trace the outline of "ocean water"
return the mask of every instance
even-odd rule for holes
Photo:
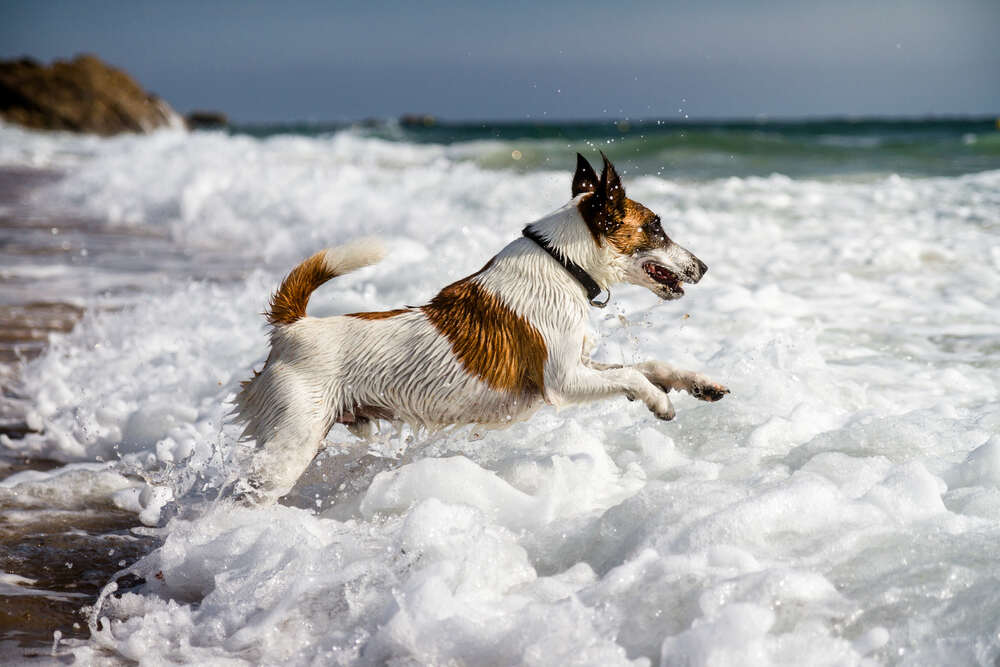
[[[24,333],[5,348],[0,516],[0,656],[4,661],[167,664],[994,665],[1000,654],[1000,135],[994,121],[667,124],[294,126],[97,139],[0,127],[0,302],[10,327],[26,320],[51,333],[46,346]],[[314,294],[309,312],[320,315],[424,303],[442,286],[477,269],[533,220],[567,202],[576,150],[597,161],[600,148],[620,166],[629,195],[661,214],[667,232],[711,267],[681,301],[663,302],[638,287],[617,288],[610,307],[592,313],[600,361],[631,363],[654,358],[706,373],[733,391],[715,405],[675,394],[676,420],[660,423],[639,404],[617,399],[557,411],[549,408],[504,430],[457,428],[433,435],[387,429],[367,444],[335,426],[322,453],[282,505],[250,509],[220,498],[247,452],[228,416],[235,390],[267,356],[262,309],[283,272],[319,248],[371,233],[384,237],[390,251],[383,263],[335,280]],[[46,324],[54,303],[75,316]]]

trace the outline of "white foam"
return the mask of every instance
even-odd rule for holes
[[[617,288],[612,307],[593,316],[603,338],[596,357],[612,363],[659,358],[702,371],[730,386],[733,393],[714,405],[678,395],[675,422],[656,422],[642,406],[617,399],[562,411],[543,410],[527,423],[479,434],[461,429],[408,445],[399,438],[377,446],[375,455],[403,450],[400,460],[367,457],[339,427],[331,433],[332,451],[284,507],[248,510],[210,501],[235,470],[237,428],[226,423],[227,401],[267,352],[261,312],[269,292],[295,262],[324,247],[371,233],[388,239],[385,261],[334,281],[314,295],[310,312],[321,314],[421,303],[447,282],[476,270],[528,221],[562,204],[569,196],[569,173],[485,171],[472,160],[478,148],[394,144],[344,133],[322,138],[160,134],[103,141],[30,134],[4,127],[0,161],[69,167],[69,176],[38,195],[39,210],[76,210],[120,226],[166,234],[184,251],[226,250],[236,274],[192,281],[193,264],[163,265],[160,280],[122,309],[102,311],[97,296],[80,325],[24,369],[24,384],[43,432],[4,446],[67,461],[114,460],[116,464],[15,478],[0,489],[69,506],[116,503],[163,525],[165,544],[134,566],[147,585],[102,602],[100,615],[112,620],[88,643],[61,640],[58,649],[85,661],[102,649],[146,663],[370,664],[391,661],[521,664],[822,664],[992,662],[1000,653],[993,626],[1000,613],[995,546],[1000,533],[998,291],[999,252],[991,223],[1000,216],[1000,171],[943,179],[876,178],[866,182],[806,181],[777,176],[681,184],[648,177],[629,179],[629,194],[659,212],[669,234],[709,264],[709,274],[678,303],[662,303],[640,289]]]
[[[55,510],[78,510],[111,507],[113,494],[136,486],[136,481],[130,479],[108,464],[74,463],[46,472],[28,470],[13,474],[0,481],[0,506],[5,510],[12,508],[22,509]]]

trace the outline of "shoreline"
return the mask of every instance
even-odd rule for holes
[[[0,487],[0,569],[6,578],[0,584],[0,656],[6,659],[49,657],[55,631],[62,632],[62,639],[86,639],[90,633],[82,608],[93,603],[107,580],[127,562],[132,562],[149,551],[152,540],[131,534],[131,528],[139,524],[135,514],[109,506],[83,509],[22,507],[10,497],[3,501],[5,488]],[[29,400],[20,393],[18,384],[22,366],[46,352],[52,334],[70,334],[86,310],[69,300],[34,298],[33,284],[0,269],[0,435],[15,441],[33,431],[26,418]],[[49,256],[65,262],[75,248],[66,248],[60,235],[43,232],[73,226],[72,221],[35,219],[26,200],[31,191],[60,177],[58,172],[44,169],[0,168],[0,256],[6,266],[29,257]],[[28,456],[0,445],[0,483],[15,474],[31,471],[46,473],[65,466],[65,462]]]
[[[22,437],[31,430],[26,422],[24,400],[17,388],[21,365],[43,354],[53,333],[69,333],[84,314],[84,309],[72,302],[38,296],[35,281],[18,276],[16,266],[30,257],[66,255],[69,251],[53,231],[67,221],[34,219],[27,200],[33,190],[60,179],[61,174],[53,169],[0,168],[0,264],[10,268],[0,271],[0,434],[13,438]]]

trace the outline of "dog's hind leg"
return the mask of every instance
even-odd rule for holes
[[[251,456],[245,470],[243,497],[256,503],[266,503],[275,501],[289,492],[318,452],[324,435],[323,430],[319,429],[285,427],[272,438],[263,444],[258,446]]]
[[[249,424],[244,436],[255,440],[256,447],[243,465],[242,480],[237,489],[238,495],[253,502],[271,502],[288,493],[316,455],[332,423],[322,401],[317,401],[307,382],[297,375],[268,368],[251,382],[255,384],[239,398],[241,412]]]

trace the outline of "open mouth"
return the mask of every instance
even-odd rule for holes
[[[647,262],[642,266],[647,275],[656,282],[667,287],[672,291],[680,294],[684,293],[681,284],[680,278],[675,274],[663,266],[653,262]]]

